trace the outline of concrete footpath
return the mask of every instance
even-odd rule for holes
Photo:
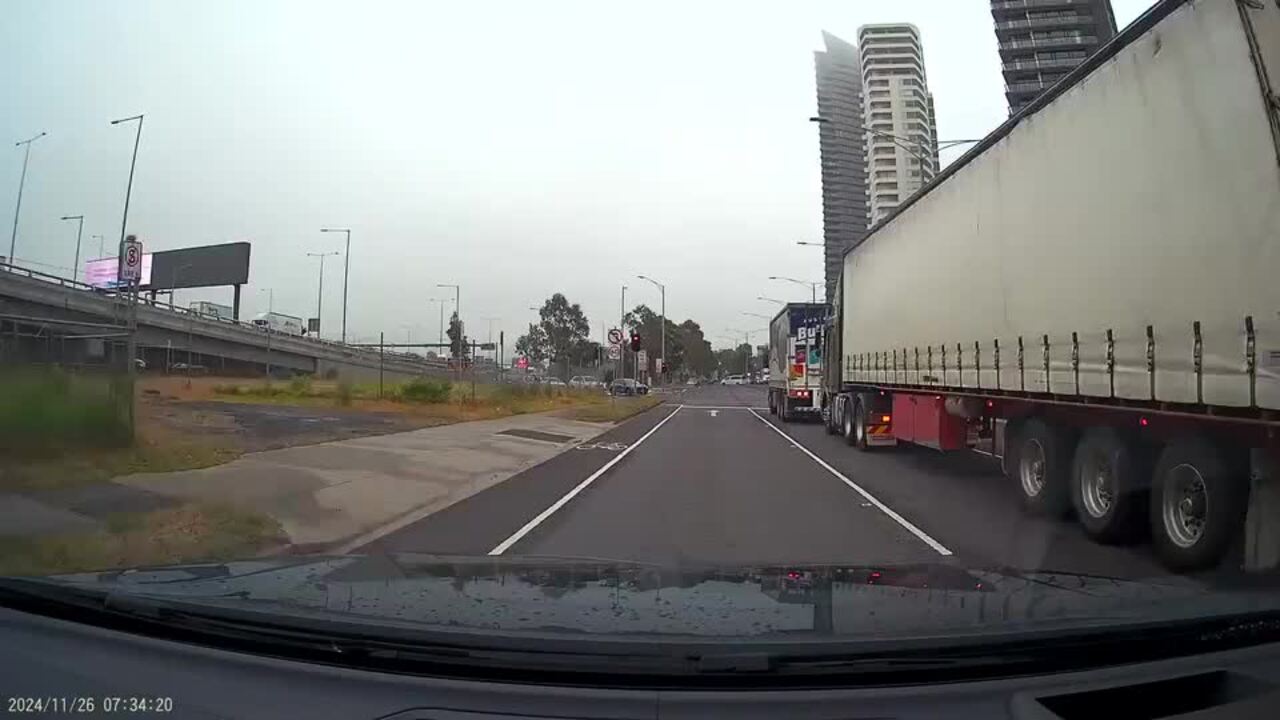
[[[224,502],[263,512],[277,519],[297,552],[344,552],[456,503],[609,429],[611,424],[579,422],[543,413],[455,424],[400,433],[324,443],[249,454],[227,464],[196,470],[126,476],[112,481],[144,492],[181,500]]]

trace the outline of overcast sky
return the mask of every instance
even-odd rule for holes
[[[9,0],[0,29],[0,213],[6,255],[23,153],[11,143],[48,131],[33,147],[18,231],[18,259],[68,276],[75,248],[75,223],[58,221],[60,215],[85,214],[83,258],[97,255],[96,233],[117,242],[134,128],[107,124],[113,118],[146,113],[128,225],[153,250],[240,240],[253,242],[250,284],[243,295],[245,316],[265,310],[273,287],[275,310],[306,317],[315,314],[318,262],[306,252],[341,250],[340,235],[318,233],[326,225],[352,227],[349,336],[435,339],[439,313],[426,299],[453,296],[436,283],[459,283],[468,334],[483,341],[505,328],[509,347],[547,296],[559,290],[584,307],[596,336],[619,316],[620,286],[628,284],[627,305],[659,306],[658,289],[634,277],[646,273],[666,283],[668,317],[697,319],[718,346],[730,329],[757,330],[776,307],[755,297],[808,300],[803,287],[766,280],[770,274],[822,280],[821,251],[794,243],[821,240],[821,199],[815,127],[805,120],[815,111],[813,56],[825,29],[853,42],[862,23],[906,21],[920,27],[941,139],[981,137],[1008,117],[988,0],[857,0],[581,2],[459,0],[455,2],[77,2]],[[337,334],[341,307],[341,258],[326,261],[324,333]],[[1124,26],[1152,4],[1152,0],[1113,0],[1118,23]],[[230,301],[230,289],[180,291],[178,300]]]

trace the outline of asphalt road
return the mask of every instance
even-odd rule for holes
[[[494,487],[376,541],[362,550],[468,554],[507,553],[625,560],[688,565],[947,562],[967,567],[1041,569],[1130,578],[1166,577],[1145,547],[1105,547],[1090,542],[1073,523],[1026,517],[994,460],[972,452],[945,454],[908,446],[860,454],[816,423],[782,423],[767,413],[763,386],[707,386],[669,393],[666,403],[616,427],[583,448],[569,450]]]

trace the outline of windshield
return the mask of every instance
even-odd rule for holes
[[[1275,57],[1261,29],[1280,25],[1280,6],[1224,0],[1093,0],[1075,3],[799,0],[789,4],[525,2],[318,4],[296,1],[95,4],[16,0],[1,28],[0,198],[9,203],[0,256],[0,576],[273,614],[286,620],[334,613],[367,621],[591,638],[647,633],[733,640],[804,632],[806,639],[967,638],[1202,619],[1278,609],[1280,551],[1280,283]]]

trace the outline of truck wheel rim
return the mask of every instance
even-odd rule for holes
[[[1044,448],[1038,440],[1032,438],[1021,448],[1019,464],[1019,475],[1023,491],[1029,497],[1037,497],[1043,489],[1045,482],[1045,469],[1046,461]]]
[[[852,436],[853,432],[852,422],[850,418],[846,407],[846,412],[843,421],[843,425],[844,433],[846,437]]]
[[[1114,503],[1114,469],[1106,456],[1100,453],[1092,453],[1081,468],[1081,489],[1083,505],[1087,513],[1094,518],[1103,518],[1109,513]]]
[[[1168,472],[1164,482],[1162,506],[1162,514],[1167,535],[1174,544],[1182,548],[1189,548],[1198,542],[1203,533],[1207,510],[1208,496],[1203,478],[1197,469],[1190,465],[1184,464],[1175,467]]]

